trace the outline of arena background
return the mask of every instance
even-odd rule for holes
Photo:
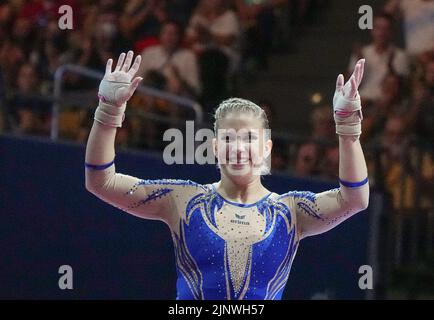
[[[169,21],[175,20],[185,32],[181,47],[191,51],[197,60],[197,76],[202,90],[184,86],[182,70],[162,77],[150,76],[129,104],[125,126],[117,131],[117,171],[143,178],[180,178],[205,183],[216,180],[219,175],[214,166],[187,165],[167,166],[162,162],[162,135],[165,129],[175,127],[185,131],[185,120],[196,120],[195,128],[211,127],[210,114],[220,100],[233,95],[251,99],[264,107],[271,119],[273,141],[272,175],[264,178],[264,184],[274,191],[309,190],[316,192],[337,187],[337,150],[331,115],[331,101],[337,74],[351,71],[350,55],[363,55],[362,46],[372,42],[371,31],[359,29],[360,5],[370,5],[378,15],[388,1],[302,0],[274,1],[273,6],[250,15],[244,14],[255,1],[227,1],[239,24],[238,43],[230,48],[238,60],[221,48],[207,50],[188,38],[191,20],[199,1],[190,0],[156,1],[148,16],[140,17],[141,7],[154,1],[56,1],[37,0],[33,1],[0,1],[0,246],[2,254],[0,268],[0,299],[173,299],[175,295],[175,266],[170,234],[162,223],[137,219],[104,203],[85,190],[84,165],[85,146],[97,101],[97,86],[107,58],[131,49],[140,54],[159,44],[159,29]],[[368,163],[371,192],[370,207],[328,233],[303,240],[295,259],[285,292],[285,299],[434,299],[433,123],[434,93],[434,37],[429,50],[415,54],[409,47],[407,36],[417,28],[417,23],[405,24],[402,12],[390,26],[393,32],[392,40],[408,57],[408,71],[401,70],[394,53],[388,58],[387,73],[380,80],[381,97],[364,97],[364,132],[361,138]],[[72,7],[74,15],[73,30],[60,30],[58,9],[63,3]],[[59,290],[60,265],[70,265],[74,271],[74,290]],[[366,291],[359,288],[359,266],[373,266],[374,288]],[[434,12],[427,11],[426,19],[418,21],[434,27]]]

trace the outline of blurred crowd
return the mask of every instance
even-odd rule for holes
[[[50,134],[53,81],[54,73],[59,66],[69,63],[104,72],[106,61],[131,48],[144,59],[138,74],[145,79],[142,84],[200,102],[207,117],[219,101],[236,93],[239,76],[267,68],[270,55],[273,51],[289,49],[291,45],[293,28],[307,23],[311,14],[324,6],[326,0],[103,0],[97,1],[79,0],[0,0],[0,131],[47,136]],[[365,76],[360,89],[364,114],[362,140],[366,148],[371,182],[383,182],[385,190],[392,194],[395,207],[412,207],[416,200],[432,206],[433,175],[434,103],[434,0],[389,0],[382,11],[375,16],[370,42],[362,46],[356,46],[349,62],[348,71],[349,75],[357,59],[366,58]],[[311,134],[305,142],[291,144],[275,139],[272,169],[279,171],[290,171],[302,177],[316,176],[335,179],[338,173],[339,155],[331,106],[317,106],[311,115]],[[187,116],[188,111],[165,100],[138,93],[129,102],[129,111],[146,117],[127,117],[116,138],[117,146],[162,150],[162,132]],[[78,99],[64,103],[71,107],[62,109],[60,120],[62,136],[85,143],[91,126],[93,109],[82,109],[82,103],[91,104]],[[62,85],[69,91],[92,92],[93,98],[97,82],[67,72]],[[58,25],[60,15],[58,9],[60,5],[69,5],[73,11],[73,30],[61,30]],[[398,35],[394,33],[397,24],[401,25],[406,45],[401,49],[396,43]],[[275,111],[270,103],[263,101],[260,104],[272,119]],[[167,123],[158,119],[171,119]]]
[[[325,0],[101,0],[97,1],[79,0],[10,0],[0,2],[0,86],[2,105],[1,126],[6,130],[18,133],[48,135],[50,128],[50,108],[54,74],[58,67],[67,63],[102,71],[108,58],[115,57],[130,48],[144,57],[139,73],[144,79],[143,84],[171,93],[199,101],[208,117],[217,103],[235,92],[238,75],[243,73],[266,68],[270,51],[275,49],[288,47],[290,25],[302,24],[315,4]],[[130,105],[130,109],[180,119],[185,111],[164,101],[137,94]],[[74,108],[72,112],[63,112],[61,120],[65,135],[74,136],[79,140],[85,140],[89,129],[89,114]],[[144,141],[142,145],[136,145],[143,135],[148,137],[151,132],[137,132],[145,130],[157,132],[161,129],[126,122],[124,128],[135,133],[125,134],[118,141],[137,147],[144,147],[157,143]],[[68,72],[64,77],[63,86],[69,90],[95,89],[96,82]],[[63,30],[59,27],[60,5],[69,5],[73,14],[73,30]],[[150,121],[150,126],[156,126]]]
[[[365,74],[360,89],[364,116],[361,139],[367,159],[371,184],[389,194],[394,208],[406,210],[418,207],[433,208],[434,186],[434,0],[389,0],[382,10],[374,16],[370,42],[362,46],[356,45],[349,62],[347,76],[351,75],[356,62],[360,58],[366,58]],[[293,151],[289,150],[287,159],[283,154],[275,160],[276,167],[284,168],[289,159],[293,159],[293,168],[298,175],[307,177],[316,176],[336,178],[338,173],[339,159],[338,145],[335,137],[334,124],[330,106],[318,106],[311,115],[311,138]],[[405,46],[401,48],[396,44],[398,36],[395,32],[397,23],[404,34]]]

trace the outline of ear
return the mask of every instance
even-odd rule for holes
[[[212,140],[212,148],[215,158],[217,155],[217,140],[218,139],[214,138]]]
[[[267,141],[265,145],[265,149],[264,158],[265,159],[271,155],[272,147],[273,147],[273,143],[271,139],[267,140]]]

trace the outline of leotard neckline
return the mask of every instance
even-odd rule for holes
[[[258,205],[260,203],[268,198],[273,192],[271,192],[259,200],[255,202],[250,204],[246,204],[235,202],[228,200],[219,193],[216,189],[214,185],[215,184],[211,184],[212,188],[216,194],[226,202],[232,205],[234,205],[240,207],[250,207]]]

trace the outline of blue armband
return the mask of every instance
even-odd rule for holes
[[[85,168],[93,170],[103,170],[108,168],[113,165],[115,160],[113,159],[114,160],[109,163],[101,165],[96,165],[90,164],[85,162]]]
[[[340,184],[341,184],[346,187],[351,188],[355,188],[360,187],[364,185],[369,182],[368,177],[363,180],[358,182],[350,182],[339,179]]]

